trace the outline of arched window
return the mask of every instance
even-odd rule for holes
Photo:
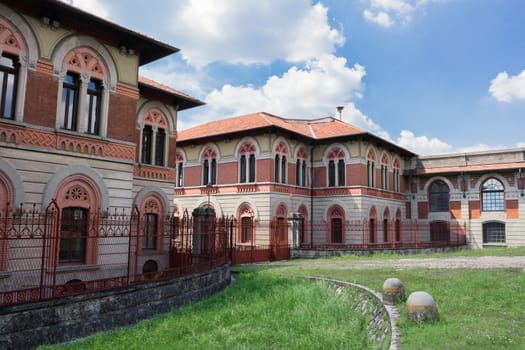
[[[389,242],[390,238],[389,226],[390,220],[390,213],[388,208],[386,208],[383,215],[383,242]]]
[[[141,250],[147,251],[150,250],[162,250],[164,217],[165,213],[165,206],[162,200],[157,193],[152,192],[145,196],[140,203],[139,209],[142,216],[141,221],[142,225],[141,230],[141,239],[140,244]]]
[[[432,183],[429,189],[429,206],[430,212],[449,212],[449,187],[444,181],[438,180]]]
[[[275,183],[287,183],[287,157],[288,151],[284,143],[280,142],[277,146],[275,152],[275,162],[274,166],[275,174]]]
[[[334,206],[329,212],[330,232],[330,243],[344,243],[345,238],[344,235],[344,223],[345,217],[344,212],[342,208],[338,206]]]
[[[504,202],[504,188],[501,182],[494,178],[490,178],[482,184],[482,211],[504,211],[505,207]]]
[[[306,168],[307,166],[307,155],[304,149],[304,148],[301,147],[297,153],[296,162],[296,185],[305,187],[307,184],[306,178],[307,176]]]
[[[10,8],[0,4],[0,101],[0,118],[23,121],[28,71],[35,69],[38,55],[38,45],[35,39],[33,32],[19,13],[17,13]]]
[[[143,124],[141,140],[141,163],[159,166],[165,166],[166,162],[166,151],[167,145],[166,130],[168,126],[167,118],[161,111],[156,108],[152,108],[143,116]]]
[[[388,190],[389,185],[388,184],[388,166],[389,162],[388,158],[386,154],[384,154],[381,159],[381,188],[384,190]]]
[[[216,184],[217,172],[217,155],[215,151],[211,148],[207,148],[203,154],[202,161],[203,159],[202,168],[202,184],[205,185],[212,184],[212,185]]]
[[[483,224],[483,244],[498,243],[505,243],[506,240],[505,236],[505,224],[498,222],[487,222]]]
[[[255,178],[256,170],[255,168],[256,164],[255,157],[256,149],[254,145],[250,142],[246,142],[240,147],[239,152],[239,183],[250,183],[255,182]]]
[[[240,226],[239,229],[240,233],[238,239],[240,243],[247,243],[252,242],[253,238],[254,228],[254,213],[252,208],[246,203],[245,203],[239,207],[237,215]]]
[[[19,64],[18,61],[18,57],[3,52],[0,57],[0,118],[10,119],[14,119],[15,115],[16,96],[18,71]]]
[[[344,159],[345,155],[343,151],[339,148],[335,146],[330,152],[327,157],[328,161],[328,186],[331,187],[341,186],[345,186],[346,172],[346,167]]]
[[[89,48],[85,47],[80,47],[70,51],[65,55],[64,60],[67,70],[61,78],[62,86],[60,97],[59,122],[59,127],[66,130],[76,131],[89,134],[97,135],[101,135],[102,120],[108,109],[102,107],[107,105],[108,94],[105,93],[104,82],[107,78],[107,68],[101,58],[93,51]]]
[[[368,152],[367,159],[367,180],[368,187],[374,187],[375,185],[375,154],[372,149]]]
[[[143,215],[142,222],[142,249],[156,249],[157,240],[158,232],[158,213],[147,213]]]

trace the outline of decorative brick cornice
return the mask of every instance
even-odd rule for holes
[[[19,146],[26,146],[74,153],[107,158],[121,159],[134,162],[135,158],[136,147],[132,145],[121,144],[114,141],[104,140],[100,140],[80,135],[63,134],[59,132],[27,128],[23,126],[7,124],[0,124],[0,143],[11,144]]]
[[[160,168],[146,165],[142,164],[138,164],[134,166],[134,176],[147,178],[161,180],[176,181],[176,171],[173,169]]]

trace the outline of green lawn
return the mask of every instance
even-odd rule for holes
[[[398,277],[404,282],[407,297],[412,291],[421,290],[429,292],[438,304],[440,319],[436,322],[419,325],[407,321],[403,302],[398,305],[402,315],[400,323],[402,349],[525,349],[525,272],[521,269],[433,269],[415,268],[400,270],[391,268],[361,269],[330,268],[327,264],[317,267],[305,260],[293,262],[239,266],[233,266],[238,281],[225,291],[199,303],[126,329],[110,332],[67,345],[71,349],[324,349],[360,349],[373,348],[366,336],[366,320],[351,311],[351,301],[337,296],[333,290],[322,284],[290,277],[310,275],[353,282],[381,291],[384,280],[390,277]],[[525,248],[511,249],[491,249],[441,254],[437,256],[525,255]],[[339,259],[377,259],[379,256],[365,257],[344,256],[325,260],[340,263]],[[437,255],[416,255],[421,258]]]

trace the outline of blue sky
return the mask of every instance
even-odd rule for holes
[[[525,147],[525,0],[326,0],[318,2],[306,0],[69,0],[72,4],[114,22],[180,48],[181,52],[141,68],[141,74],[190,94],[206,102],[206,106],[179,113],[179,130],[207,121],[261,111],[292,118],[312,118],[330,115],[337,117],[336,106],[343,105],[343,120],[421,154],[461,152],[502,148]]]

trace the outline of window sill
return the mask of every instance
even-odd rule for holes
[[[483,243],[482,247],[502,247],[506,248],[507,246],[507,244],[505,243]]]

